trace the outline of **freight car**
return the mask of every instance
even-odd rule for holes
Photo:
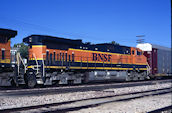
[[[16,36],[17,35],[17,31],[6,29],[0,29],[0,86],[7,86],[11,84],[11,77],[13,76],[15,64],[13,64],[11,63],[11,59],[10,48],[11,50],[10,43],[10,39]]]
[[[137,48],[139,48],[144,51],[144,55],[147,57],[147,61],[150,66],[151,70],[150,74],[151,74],[150,76],[154,78],[157,77],[157,78],[166,77],[171,77],[172,75],[171,57],[171,49],[169,48],[157,45],[148,43],[141,43],[143,44],[139,44],[138,43]]]
[[[142,50],[133,47],[129,47],[111,44],[108,43],[96,44],[83,43],[82,40],[75,40],[57,37],[48,36],[42,35],[32,35],[23,39],[23,42],[27,43],[29,47],[29,56],[27,68],[24,74],[18,74],[25,82],[29,87],[33,87],[37,84],[49,85],[56,84],[77,84],[85,82],[96,81],[113,80],[122,81],[143,80],[147,78],[149,73],[149,68],[146,57],[143,54]]]

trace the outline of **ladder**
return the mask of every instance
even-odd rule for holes
[[[16,80],[15,81],[17,86],[20,84],[25,84],[24,77],[24,76],[26,73],[27,69],[25,64],[22,58],[21,57],[20,53],[17,53],[16,56],[16,61],[17,59],[16,64],[17,64],[16,68],[15,72],[16,70]]]

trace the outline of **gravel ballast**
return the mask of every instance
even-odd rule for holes
[[[171,83],[165,83],[163,84],[159,84],[143,86],[130,87],[120,88],[113,88],[105,90],[92,91],[80,92],[65,93],[55,94],[45,95],[41,94],[35,95],[23,95],[25,96],[17,95],[1,95],[0,98],[0,109],[4,109],[11,108],[35,105],[39,105],[51,103],[55,103],[67,101],[83,99],[98,97],[114,95],[117,95],[127,93],[139,92],[144,91],[156,89],[159,89],[171,87]],[[62,88],[61,90],[63,90]],[[48,93],[48,90],[47,91]]]
[[[165,94],[163,95],[162,95],[146,97],[138,99],[134,99],[130,101],[120,102],[114,102],[106,104],[101,105],[96,107],[92,107],[87,109],[83,109],[76,111],[68,112],[71,113],[145,113],[156,110],[156,109],[165,108],[163,107],[170,106],[171,104],[171,94]],[[170,113],[172,112],[168,112],[166,113]]]

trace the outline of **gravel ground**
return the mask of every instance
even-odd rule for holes
[[[84,99],[96,97],[107,96],[113,95],[117,95],[125,93],[130,93],[134,92],[150,90],[155,89],[159,89],[169,87],[171,87],[171,83],[166,83],[162,84],[159,84],[144,86],[129,87],[125,88],[110,89],[104,90],[95,91],[79,92],[67,93],[61,94],[63,93],[58,94],[46,95],[23,95],[25,96],[17,95],[13,96],[1,95],[0,98],[0,109],[12,108],[17,107],[29,106],[34,105],[39,105],[43,104],[54,103],[68,101],[73,100]]]
[[[134,99],[130,101],[120,102],[111,102],[113,103],[104,104],[99,106],[86,109],[82,109],[78,111],[68,112],[69,113],[147,113],[147,112],[162,108],[163,108],[172,104],[171,102],[172,96],[171,94],[166,94],[162,95],[146,97],[138,99]]]

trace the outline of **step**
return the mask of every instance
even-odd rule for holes
[[[18,79],[18,84],[25,84],[25,83],[24,79]]]
[[[44,84],[43,80],[41,79],[36,79],[38,85],[39,84]]]
[[[39,68],[37,69],[38,68],[33,68],[33,70],[39,70],[37,71],[41,70]]]
[[[42,75],[38,74],[40,75],[36,75],[36,78],[42,77]]]
[[[24,77],[22,76],[18,76],[17,79],[24,79]]]

